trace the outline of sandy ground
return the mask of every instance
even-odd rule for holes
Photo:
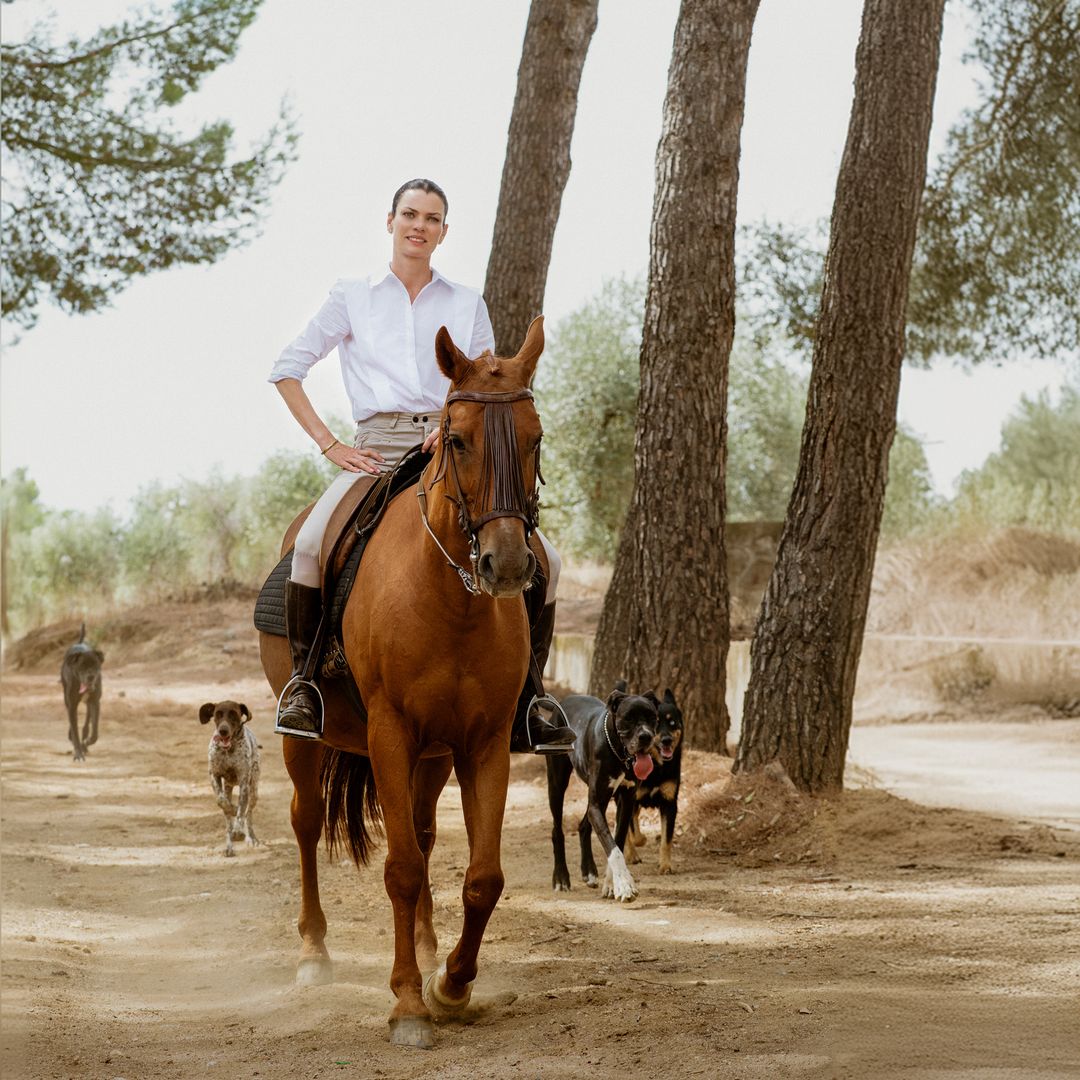
[[[326,987],[294,987],[298,885],[288,807],[290,789],[271,728],[271,707],[240,606],[209,608],[182,638],[200,643],[187,654],[177,638],[114,649],[107,666],[101,740],[85,763],[72,763],[56,675],[49,660],[3,678],[3,785],[2,1040],[4,1077],[441,1077],[622,1077],[632,1074],[744,1078],[798,1077],[1037,1080],[1080,1075],[1080,834],[1053,822],[1080,816],[1057,802],[997,800],[1017,817],[918,806],[877,790],[853,791],[830,803],[803,800],[791,815],[764,790],[725,793],[726,759],[695,754],[687,759],[674,876],[660,877],[653,844],[636,870],[639,900],[620,906],[577,884],[569,896],[552,894],[549,830],[542,762],[515,760],[503,846],[507,887],[488,929],[470,1022],[440,1027],[434,1052],[398,1050],[387,1043],[392,922],[377,858],[369,869],[323,863],[322,882],[336,982]],[[976,786],[1035,796],[1045,773],[1076,768],[1080,735],[1076,721],[1058,721],[1018,734],[1000,727],[988,742],[983,725],[891,725],[857,730],[853,749],[887,781],[923,776],[947,739],[950,760],[979,744],[991,760]],[[224,819],[212,800],[205,771],[207,732],[195,718],[200,703],[226,696],[248,702],[263,749],[263,781],[253,824],[263,844],[223,858]],[[467,849],[455,787],[445,792],[432,870],[441,955],[454,942]],[[583,809],[582,787],[574,780],[566,818],[571,831]],[[1035,733],[1040,751],[1028,767],[1011,755]]]

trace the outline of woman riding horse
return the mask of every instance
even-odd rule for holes
[[[319,902],[316,851],[325,816],[329,837],[344,840],[358,862],[366,861],[370,827],[382,812],[387,846],[384,881],[394,910],[395,957],[390,986],[398,999],[390,1016],[394,1043],[430,1048],[433,1040],[431,1020],[459,1016],[468,1004],[483,932],[504,885],[500,861],[501,830],[508,781],[511,726],[529,659],[529,629],[521,594],[533,579],[536,559],[528,541],[536,522],[541,426],[528,388],[543,345],[542,320],[536,319],[517,357],[498,360],[488,352],[471,362],[441,328],[435,342],[436,359],[451,387],[440,415],[435,452],[415,488],[407,487],[391,501],[367,548],[341,624],[345,654],[368,711],[367,724],[358,722],[343,693],[327,685],[324,740],[284,739],[285,762],[294,784],[292,819],[300,850],[302,885],[299,927],[303,942],[298,979],[310,982],[329,980],[326,921]],[[464,921],[460,938],[440,969],[422,983],[421,970],[435,968],[436,948],[427,865],[435,836],[435,806],[452,768],[458,777],[470,851],[463,891]],[[290,658],[282,639],[264,634],[261,639],[264,668],[276,693],[289,680]],[[476,552],[473,576],[462,570]]]

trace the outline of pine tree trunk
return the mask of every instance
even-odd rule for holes
[[[867,0],[856,60],[855,94],[846,146],[839,173],[799,465],[775,564],[752,645],[752,664],[736,770],[751,769],[778,758],[798,788],[819,794],[841,790],[855,685],[884,496],[904,348],[905,311],[918,212],[925,178],[944,0]]]
[[[597,20],[598,0],[532,0],[518,73],[517,89],[509,129],[498,207],[484,290],[495,333],[497,356],[516,356],[531,320],[542,311],[550,256],[563,193],[571,168],[570,151],[581,73]]]
[[[690,746],[722,751],[729,725],[725,702],[725,667],[729,633],[729,599],[723,546],[727,370],[734,329],[734,239],[739,158],[749,46],[758,0],[683,0],[676,28],[656,168],[649,279],[641,353],[641,384],[636,425],[634,488],[596,638],[591,680],[593,693],[605,697],[618,677],[627,679],[633,691],[672,688],[683,711]]]

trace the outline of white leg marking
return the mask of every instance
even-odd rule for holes
[[[621,902],[627,902],[633,900],[637,894],[637,889],[626,863],[623,853],[614,847],[608,857],[602,896],[607,897],[612,897]]]

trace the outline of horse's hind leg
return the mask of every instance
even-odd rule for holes
[[[438,800],[453,767],[452,757],[448,754],[433,758],[423,758],[417,763],[413,776],[413,818],[416,837],[425,862],[424,879],[417,905],[414,938],[418,966],[422,972],[435,970],[437,960],[437,940],[433,926],[433,907],[429,871],[430,855],[436,839],[436,809]]]
[[[296,977],[298,983],[310,986],[332,982],[332,966],[324,942],[327,924],[320,902],[318,885],[317,850],[323,827],[324,807],[319,778],[323,749],[322,743],[305,739],[285,738],[282,742],[285,765],[294,786],[291,808],[291,821],[299,848],[301,883],[301,907],[297,925],[302,941]]]
[[[468,1003],[477,970],[477,957],[485,929],[503,888],[504,881],[500,858],[501,832],[509,775],[509,749],[506,741],[499,739],[491,742],[473,757],[456,758],[455,765],[461,789],[462,805],[470,846],[470,861],[463,888],[464,918],[461,937],[442,968],[431,978],[425,988],[425,1000],[436,1016],[449,1017],[460,1014]]]

